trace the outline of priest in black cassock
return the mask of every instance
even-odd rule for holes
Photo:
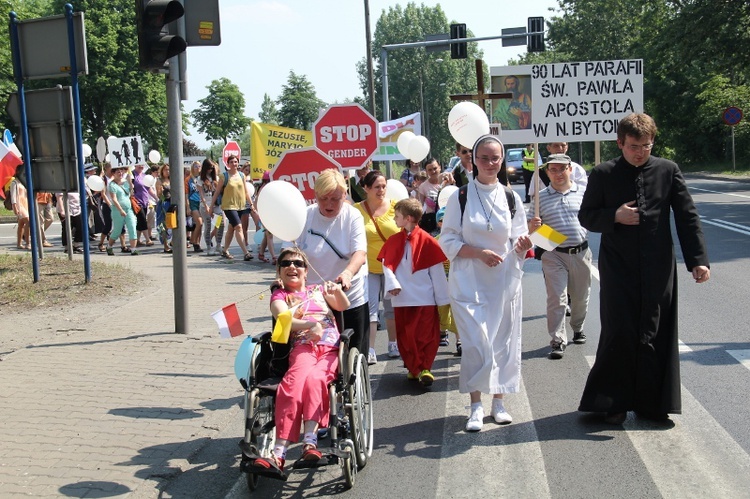
[[[710,277],[709,262],[699,216],[678,166],[673,162],[650,155],[657,129],[653,119],[645,114],[630,114],[619,123],[617,143],[623,154],[619,158],[600,164],[592,170],[579,214],[580,223],[589,231],[602,233],[599,253],[601,333],[595,361],[588,378],[579,407],[580,411],[605,413],[605,422],[616,424],[624,423],[627,411],[635,411],[637,416],[657,420],[666,420],[669,414],[681,414],[680,377],[678,347],[678,328],[676,264],[669,217],[673,212],[678,237],[687,269],[697,283],[705,283]]]

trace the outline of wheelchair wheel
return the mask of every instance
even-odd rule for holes
[[[346,489],[350,489],[354,486],[356,479],[357,469],[357,465],[353,456],[353,449],[350,449],[350,453],[349,457],[341,459],[346,487]]]
[[[257,389],[251,392],[247,401],[249,409],[248,415],[249,427],[249,431],[246,431],[246,440],[258,456],[265,458],[270,457],[275,443],[276,430],[275,425],[271,424],[269,429],[267,425],[274,422],[275,403],[274,396],[260,393]],[[246,473],[246,477],[248,488],[252,491],[256,489],[260,476],[254,473]]]
[[[354,446],[354,457],[357,465],[360,469],[365,466],[368,458],[372,455],[373,441],[373,419],[371,397],[371,389],[366,358],[354,347],[349,353],[348,365],[349,383],[347,387],[349,403],[347,406],[348,414],[351,424],[352,439]]]

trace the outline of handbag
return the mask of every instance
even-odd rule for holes
[[[383,241],[384,242],[387,240],[382,233],[374,216],[373,217],[373,213],[368,205],[366,200],[361,203],[364,207],[368,214],[368,215],[373,222],[375,229],[379,236]]]
[[[165,227],[168,229],[177,229],[177,206],[172,205],[168,210],[165,215]]]
[[[133,211],[135,215],[139,214],[141,210],[141,206],[133,195],[131,195],[130,198],[131,206]]]

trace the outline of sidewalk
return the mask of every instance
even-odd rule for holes
[[[246,335],[269,329],[268,286],[275,272],[270,264],[242,262],[238,252],[234,261],[188,253],[189,334],[174,334],[174,324],[171,255],[164,255],[157,243],[136,257],[92,252],[92,259],[134,267],[148,276],[150,284],[131,298],[108,299],[105,304],[77,306],[3,316],[0,335],[0,497],[159,497],[159,484],[187,469],[189,460],[225,428],[240,437],[242,429],[240,398],[243,390],[233,374],[234,356],[242,338],[221,339],[210,313],[236,301]],[[50,254],[63,254],[58,237]],[[15,248],[2,245],[0,252],[16,252]]]

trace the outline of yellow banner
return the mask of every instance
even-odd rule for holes
[[[271,171],[283,153],[290,149],[296,149],[313,145],[313,137],[311,131],[300,130],[268,124],[251,122],[251,162],[252,166],[251,175],[254,180],[259,180],[266,171]]]

